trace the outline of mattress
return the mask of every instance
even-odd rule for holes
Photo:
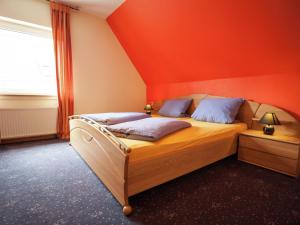
[[[200,149],[207,150],[210,148],[222,148],[222,150],[227,149],[231,151],[234,145],[236,145],[238,133],[243,131],[247,129],[247,124],[245,123],[237,122],[233,124],[222,124],[212,123],[197,121],[191,118],[178,118],[178,120],[183,120],[188,122],[192,124],[192,127],[181,130],[171,134],[157,141],[153,142],[126,139],[124,138],[120,138],[127,146],[131,148],[131,151],[129,161],[135,161],[144,160],[147,158],[155,157],[161,154],[165,154],[170,153],[177,151],[181,151],[185,149]]]

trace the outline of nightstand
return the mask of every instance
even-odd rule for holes
[[[292,176],[297,177],[299,176],[300,168],[300,139],[295,137],[284,136],[274,135],[265,135],[262,131],[254,130],[248,130],[240,133],[239,138],[238,159],[243,161],[269,169]]]

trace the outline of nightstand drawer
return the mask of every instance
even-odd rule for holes
[[[240,147],[239,149],[238,156],[239,160],[245,161],[250,163],[264,167],[273,170],[294,176],[297,176],[297,165],[298,161],[293,159],[288,158],[275,155],[269,154],[265,152],[258,151],[251,149]]]
[[[262,152],[268,153],[274,155],[285,157],[291,159],[296,160],[298,159],[299,149],[299,145],[271,140],[241,135],[239,137],[239,146],[245,148],[247,148]]]

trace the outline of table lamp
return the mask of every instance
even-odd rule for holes
[[[273,135],[274,131],[274,125],[280,125],[280,123],[275,113],[267,112],[266,112],[263,117],[259,120],[259,123],[267,125],[263,127],[264,134],[269,135]]]
[[[144,107],[144,111],[145,110],[147,114],[151,115],[151,110],[153,110],[152,105],[148,104]]]

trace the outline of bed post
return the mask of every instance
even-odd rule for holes
[[[128,189],[128,170],[129,154],[131,150],[132,149],[128,148],[125,151],[126,155],[125,157],[124,174],[124,198],[125,204],[123,206],[123,214],[127,216],[128,216],[132,213],[133,209],[132,208],[129,204]]]
[[[131,206],[130,205],[127,205],[123,206],[123,211],[124,215],[128,216],[129,215],[131,214],[133,210]]]
[[[72,116],[70,119],[70,142],[73,147],[109,190],[122,206],[124,215],[128,216],[133,212],[132,208],[129,204],[128,195],[128,165],[131,149],[124,144],[121,140],[117,138],[103,126],[92,120],[78,116]]]

